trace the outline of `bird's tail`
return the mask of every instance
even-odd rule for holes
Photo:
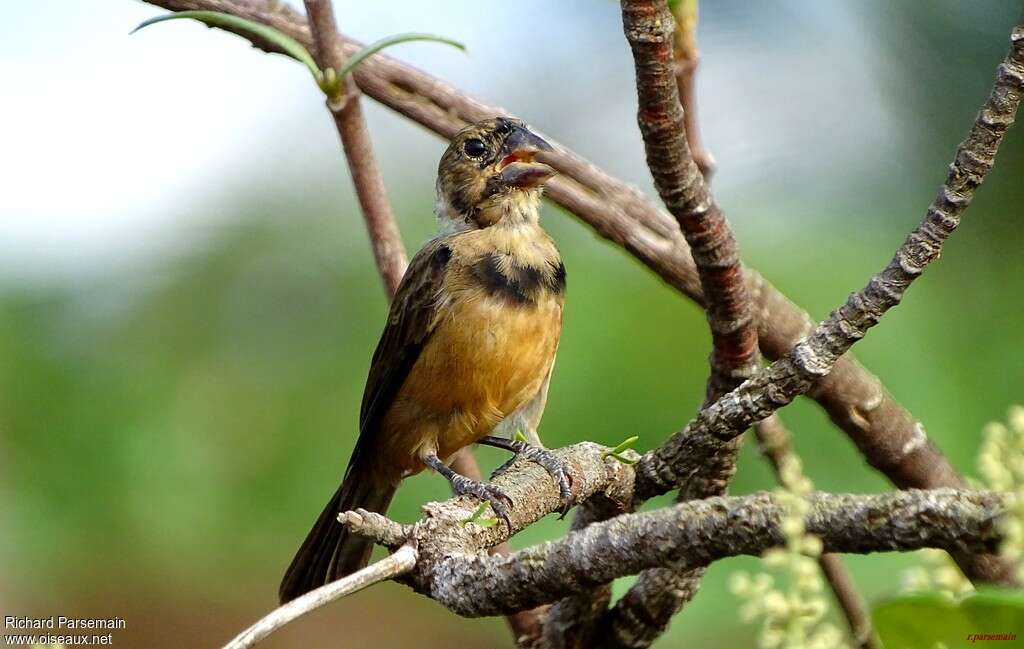
[[[350,574],[367,565],[373,546],[371,540],[351,534],[337,519],[339,513],[360,508],[384,514],[395,492],[395,486],[381,484],[373,478],[366,463],[354,458],[341,485],[322,512],[289,566],[280,586],[279,595],[281,603],[285,603],[329,582]]]

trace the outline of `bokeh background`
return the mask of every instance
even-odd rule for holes
[[[216,647],[274,605],[279,575],[339,479],[353,442],[363,381],[386,307],[331,120],[306,72],[292,61],[251,50],[238,38],[184,22],[162,25],[129,37],[131,27],[162,10],[130,0],[95,3],[40,0],[8,4],[0,29],[0,541],[0,612],[5,615],[120,615],[128,620],[116,647]],[[746,260],[818,319],[865,282],[921,217],[990,85],[1020,2],[751,2],[717,0],[701,6],[700,114],[706,140],[720,163],[713,185],[735,228]],[[1016,130],[943,259],[857,349],[857,355],[925,425],[959,470],[971,474],[981,427],[1024,398],[1024,220],[1024,131]],[[469,54],[430,44],[407,44],[390,52],[494,104],[507,107],[614,173],[651,192],[636,124],[632,66],[615,2],[605,0],[423,3],[337,1],[342,31],[367,40],[402,31],[434,31],[466,42]],[[633,260],[556,207],[546,206],[544,221],[564,252],[570,285],[563,340],[541,434],[551,446],[587,439],[609,443],[637,433],[644,451],[691,417],[702,397],[709,343],[703,314]],[[462,620],[399,585],[385,584],[323,610],[264,644],[268,647],[502,647],[511,645],[501,619]],[[412,250],[432,235],[433,173],[444,144],[436,137],[367,101],[368,119],[406,244]],[[800,401],[783,412],[812,478],[820,489],[863,492],[889,489],[812,402]],[[696,599],[657,646],[732,647],[749,645],[754,629],[740,625],[725,578],[754,559],[715,563]],[[892,555],[848,558],[855,579],[870,600],[899,588],[899,571],[920,559]],[[435,475],[421,475],[403,485],[392,514],[413,521],[422,502],[446,497],[446,484]],[[733,492],[772,487],[770,472],[748,443]],[[519,548],[564,533],[566,524],[550,517],[512,540]],[[497,452],[480,453],[486,470],[505,459]]]

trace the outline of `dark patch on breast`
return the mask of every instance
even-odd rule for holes
[[[489,295],[502,297],[516,304],[525,305],[535,304],[543,291],[561,293],[564,289],[565,277],[564,268],[560,263],[558,268],[553,268],[547,273],[534,266],[519,266],[512,264],[502,265],[503,255],[492,253],[483,256],[471,266],[470,272]]]
[[[434,251],[431,257],[431,264],[437,268],[443,268],[449,261],[452,255],[451,249],[446,245],[442,245]]]
[[[564,293],[566,286],[566,270],[563,262],[559,260],[552,273],[548,281],[548,286],[550,290],[557,294],[561,294]]]

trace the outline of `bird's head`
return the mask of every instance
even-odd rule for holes
[[[455,135],[440,161],[437,182],[437,214],[443,226],[451,229],[482,228],[504,221],[536,220],[541,187],[555,172],[550,166],[535,161],[533,156],[542,151],[552,151],[551,146],[527,128],[521,121],[504,117],[497,117],[468,126]]]

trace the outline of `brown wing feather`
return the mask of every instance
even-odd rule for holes
[[[372,450],[381,418],[385,415],[435,327],[438,294],[450,251],[442,240],[435,240],[423,248],[412,260],[391,307],[388,320],[372,360],[360,414],[360,435],[348,465],[342,485],[323,511],[287,570],[279,591],[283,603],[327,582],[350,573],[366,565],[373,545],[365,539],[353,536],[336,521],[339,512],[359,507],[382,513],[387,509],[397,483],[382,483],[381,471],[377,471]]]
[[[437,317],[437,304],[445,267],[452,253],[443,239],[434,239],[414,256],[399,287],[391,307],[388,320],[372,359],[360,412],[360,438],[357,449],[372,437],[421,352],[423,346],[435,328]]]

